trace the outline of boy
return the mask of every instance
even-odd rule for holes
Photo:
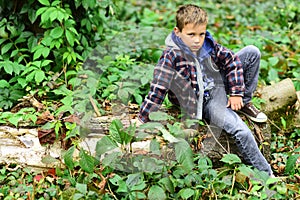
[[[246,162],[252,165],[262,171],[266,171],[269,175],[273,175],[271,168],[264,157],[259,150],[254,138],[250,130],[237,114],[235,111],[241,112],[248,116],[251,120],[258,122],[265,122],[267,119],[266,115],[255,108],[251,102],[252,94],[256,88],[258,77],[260,58],[260,52],[255,46],[248,46],[244,48],[236,54],[217,43],[206,29],[208,21],[207,13],[202,9],[195,5],[188,4],[178,8],[176,15],[176,26],[170,35],[166,38],[166,48],[159,60],[157,65],[154,70],[154,74],[149,93],[142,104],[138,117],[140,123],[145,123],[149,121],[149,113],[158,110],[164,99],[167,94],[172,103],[180,106],[189,117],[197,119],[202,119],[202,117],[211,123],[223,129],[234,138],[239,149]]]

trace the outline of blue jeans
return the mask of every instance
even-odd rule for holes
[[[272,172],[271,168],[267,161],[260,151],[253,135],[251,131],[239,116],[236,112],[226,107],[227,103],[227,98],[225,89],[226,87],[226,81],[225,86],[221,84],[217,85],[211,92],[211,99],[205,102],[203,108],[204,118],[209,120],[210,125],[214,126],[219,127],[219,131],[222,129],[226,131],[229,135],[233,137],[238,148],[245,161],[249,164],[262,171],[268,172],[269,176]],[[260,51],[254,46],[247,46],[237,53],[242,63],[243,63],[245,84],[246,88],[245,94],[243,99],[244,103],[251,102],[252,94],[256,88],[258,77],[260,58]],[[224,80],[224,76],[220,78]]]

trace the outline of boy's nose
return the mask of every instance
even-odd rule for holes
[[[201,42],[200,41],[200,37],[196,36],[194,41],[197,43]]]

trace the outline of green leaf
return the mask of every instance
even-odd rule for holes
[[[30,52],[32,52],[32,50],[37,44],[37,38],[34,37],[34,36],[30,36],[32,37],[28,38],[27,42],[27,46],[28,46]]]
[[[187,199],[193,196],[194,194],[194,190],[193,190],[190,188],[184,188],[180,190],[178,194],[184,199]]]
[[[267,71],[268,67],[268,62],[266,60],[262,59],[260,61],[260,69],[266,69]]]
[[[44,13],[48,8],[46,7],[43,7],[39,8],[36,12],[36,17]]]
[[[86,184],[76,183],[76,188],[81,194],[85,195],[87,192],[87,185]]]
[[[111,74],[113,75],[108,75],[107,77],[110,82],[112,83],[120,79],[120,76],[117,74]]]
[[[146,181],[143,181],[131,187],[131,191],[143,191],[147,186],[145,182]]]
[[[189,144],[183,139],[179,141],[181,142],[175,143],[175,151],[176,159],[182,166],[185,171],[188,172],[194,168],[193,156],[193,152]]]
[[[41,163],[48,164],[52,164],[58,162],[58,159],[55,158],[49,155],[47,155],[43,157],[41,161],[43,162]]]
[[[271,67],[273,67],[279,62],[279,58],[277,57],[272,57],[268,58],[269,63]]]
[[[245,166],[241,166],[238,168],[240,172],[244,175],[249,177],[253,175],[254,173],[254,171],[249,167]]]
[[[65,17],[66,19],[69,18],[64,16],[66,15],[62,12],[57,12],[57,18],[59,22],[62,22]]]
[[[36,14],[35,10],[36,11],[35,9],[30,9],[27,11],[28,15],[28,19],[30,20],[31,24],[35,24],[34,23],[37,17]]]
[[[79,154],[80,158],[79,164],[81,168],[85,171],[89,173],[92,173],[94,170],[94,158],[86,153],[83,149],[81,149]]]
[[[54,7],[59,5],[60,3],[61,5],[61,0],[55,0],[51,2],[51,6],[53,6]]]
[[[0,80],[0,88],[9,88],[10,86],[10,84],[5,80]]]
[[[13,62],[15,63],[12,63],[13,70],[15,74],[19,75],[21,71],[24,71],[25,67],[24,65],[20,64],[17,63],[17,62]]]
[[[163,125],[161,123],[157,122],[148,122],[143,124],[138,128],[143,129],[158,129],[163,128]]]
[[[111,152],[107,154],[105,154],[105,156],[102,160],[102,164],[104,167],[108,166],[112,168],[114,168],[117,164],[118,166],[119,161],[123,154],[120,152],[113,151],[115,152]]]
[[[148,199],[151,200],[161,200],[166,199],[166,195],[164,190],[159,186],[158,185],[155,185],[151,186],[151,187],[148,193]]]
[[[41,48],[43,47],[37,47],[39,48],[33,48],[36,49],[36,50],[33,56],[33,60],[37,60],[39,57],[40,59],[40,57],[42,54]]]
[[[64,156],[64,161],[67,167],[71,170],[73,170],[74,166],[73,155],[75,148],[75,146],[70,147],[65,153]]]
[[[51,30],[50,35],[54,38],[56,39],[61,37],[63,35],[64,29],[63,31],[62,27],[55,27],[55,28]]]
[[[286,120],[282,117],[280,117],[282,126],[283,126],[283,129],[286,129],[287,125]]]
[[[105,153],[118,147],[118,146],[109,136],[105,136],[102,138],[97,142],[96,149],[97,156],[99,156]]]
[[[11,75],[12,75],[14,68],[13,67],[13,63],[10,61],[5,61],[4,64],[4,68],[5,72]]]
[[[271,68],[268,72],[268,80],[271,82],[275,83],[279,81],[280,80],[278,75],[278,71],[274,68]]]
[[[241,163],[241,159],[235,154],[225,154],[221,160],[221,161],[230,165],[237,163]]]
[[[114,186],[118,186],[119,184],[119,182],[123,181],[122,178],[123,177],[121,177],[117,174],[113,174],[115,175],[111,178],[109,178],[109,182],[113,184]]]
[[[85,198],[85,194],[77,193],[75,193],[72,199],[73,200],[78,200],[83,198],[84,196]]]
[[[61,102],[65,105],[72,105],[73,100],[73,96],[69,95],[67,96],[65,96],[62,100],[61,98]]]
[[[164,128],[158,127],[158,128],[161,132],[162,134],[162,138],[163,136],[164,140],[166,140],[171,143],[173,143],[180,142],[178,141],[180,140],[175,137],[168,131]]]
[[[287,160],[286,164],[285,173],[288,173],[286,174],[290,173],[295,170],[295,168],[296,162],[300,156],[300,154],[296,154],[289,156],[289,158]]]
[[[300,152],[300,147],[299,147],[295,149],[294,152]],[[299,131],[300,131],[300,130],[299,129]]]
[[[8,43],[4,45],[1,49],[1,54],[3,55],[10,50],[13,45],[13,43]]]
[[[123,128],[123,125],[120,120],[116,119],[117,120],[113,120],[109,128],[109,134],[114,140],[115,141],[120,144],[124,143],[123,142],[121,136],[121,134],[120,134]]]
[[[42,54],[45,59],[49,54],[50,52],[50,49],[47,47],[45,47],[40,50],[42,50]]]
[[[35,75],[35,71],[32,71],[31,73],[26,76],[26,82],[31,82],[33,79]]]
[[[8,119],[8,121],[12,124],[17,127],[19,122],[21,118],[21,116],[17,115],[15,116],[13,116]]]
[[[24,119],[28,118],[29,119],[35,124],[37,120],[37,116],[33,114],[24,115],[27,117]]]
[[[146,185],[144,184],[142,183],[144,183],[143,179],[143,175],[140,173],[137,173],[133,174],[129,174],[127,177],[126,183],[127,185],[131,191],[136,190],[142,190],[144,189]],[[138,187],[135,187],[136,186]],[[136,188],[133,188],[134,187]]]
[[[0,45],[8,39],[5,38],[0,38]],[[1,32],[2,29],[5,29],[5,27],[1,27],[0,30],[0,37],[2,37]]]
[[[133,95],[135,99],[135,100],[139,106],[140,105],[141,105],[143,101],[143,97],[139,94],[134,93]]]
[[[51,12],[49,16],[51,21],[53,21],[57,19],[58,19],[58,14],[59,12],[57,8],[54,8],[52,12]]]
[[[164,112],[158,111],[156,112],[151,112],[149,115],[150,120],[157,121],[164,121],[172,118],[171,116]]]
[[[5,30],[5,26],[1,26],[3,27],[0,27],[0,37],[3,37],[1,39],[3,40],[0,40],[0,44],[5,41],[8,37],[8,34]]]
[[[54,61],[50,60],[43,60],[41,64],[41,67],[43,67],[47,66],[52,62]]]
[[[161,155],[160,148],[160,143],[155,139],[157,138],[155,138],[151,140],[150,145],[150,151],[154,154]]]
[[[174,185],[170,179],[169,177],[165,177],[161,179],[160,179],[158,183],[170,193],[173,194],[174,192]]]
[[[40,70],[37,70],[35,74],[35,80],[37,84],[38,84],[44,80],[45,79],[45,75],[44,71]]]
[[[43,25],[46,26],[45,24],[49,23],[50,20],[51,22],[50,17],[51,13],[53,13],[55,9],[54,7],[48,7],[41,15],[41,23],[40,23],[42,26],[43,28]]]
[[[47,0],[38,0],[41,4],[46,6],[50,6],[50,2]]]
[[[119,193],[128,193],[128,188],[126,182],[122,180],[120,180],[119,183],[118,187],[119,186],[116,192]]]
[[[73,48],[74,44],[74,39],[75,41],[74,35],[71,31],[67,30],[66,31],[66,36],[68,43],[69,41],[70,46],[72,46]]]
[[[280,178],[279,177],[276,177],[272,178],[268,178],[267,182],[266,180],[266,185],[268,185],[276,183],[280,181]]]
[[[20,50],[16,49],[12,51],[10,56],[11,58],[17,55],[19,51]]]

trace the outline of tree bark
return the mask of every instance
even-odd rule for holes
[[[262,99],[266,101],[262,105],[262,109],[265,113],[277,117],[276,112],[281,111],[285,111],[289,106],[293,106],[296,103],[297,99],[296,91],[293,83],[291,79],[287,78],[273,85],[267,86],[265,87],[260,91]]]

